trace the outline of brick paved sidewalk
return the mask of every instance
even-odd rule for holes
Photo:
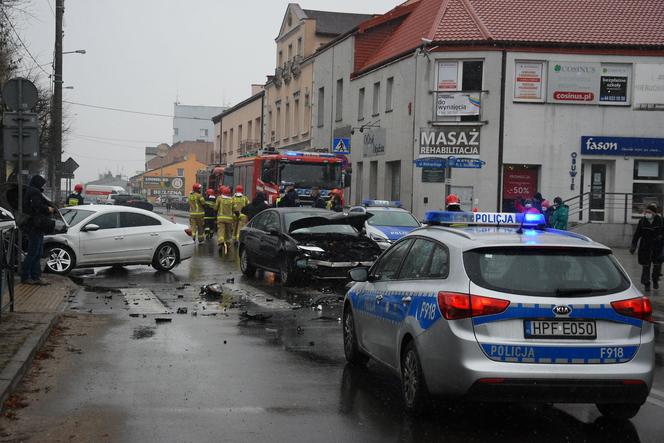
[[[631,255],[628,249],[618,248],[613,248],[613,252],[628,273],[629,276],[638,289],[643,292],[643,286],[640,282],[642,268],[638,264],[636,255]],[[658,290],[653,290],[649,293],[643,293],[649,297],[655,311],[655,318],[659,321],[664,322],[664,279],[659,283],[663,286]]]
[[[9,395],[18,384],[32,361],[34,355],[49,335],[51,329],[64,309],[68,298],[78,287],[67,278],[53,275],[44,275],[42,279],[52,284],[48,286],[33,286],[17,284],[15,288],[15,309],[13,313],[3,312],[0,321],[0,409]],[[9,301],[3,297],[3,303]]]

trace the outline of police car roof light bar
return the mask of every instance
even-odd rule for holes
[[[531,213],[526,214],[512,213],[500,213],[466,212],[436,211],[430,211],[425,213],[424,223],[430,225],[463,224],[494,226],[502,226],[506,225],[517,226],[521,229],[524,227],[535,228],[545,225],[544,215]]]
[[[371,200],[367,199],[362,202],[362,205],[366,207],[388,207],[401,208],[403,204],[399,201],[376,200]]]

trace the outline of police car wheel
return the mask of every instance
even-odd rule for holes
[[[355,331],[354,317],[350,308],[345,308],[343,316],[343,331],[344,351],[346,359],[349,363],[360,365],[364,365],[368,362],[369,357],[361,352],[357,343],[357,337]]]
[[[637,415],[641,406],[640,404],[634,404],[627,403],[623,404],[598,404],[596,405],[601,414],[609,418],[621,420],[625,420],[630,419]]]
[[[415,414],[422,412],[427,401],[428,397],[427,389],[418,354],[414,342],[408,342],[402,355],[401,368],[402,394],[406,411]]]
[[[248,255],[246,251],[246,248],[242,248],[240,254],[240,266],[241,270],[245,276],[250,277],[255,277],[256,267],[251,264],[249,260]]]

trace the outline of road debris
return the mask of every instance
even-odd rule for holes
[[[199,295],[208,298],[220,298],[223,292],[222,286],[217,283],[213,283],[206,285],[202,286],[200,290]]]
[[[249,313],[248,311],[244,311],[240,313],[240,318],[245,321],[255,321],[264,322],[268,320],[272,317],[272,314],[267,314],[259,312],[260,313]]]
[[[164,317],[156,317],[155,320],[156,323],[168,323],[172,322],[172,318]]]
[[[187,314],[188,310],[188,308],[186,307],[179,307],[176,312],[178,313],[176,314]]]

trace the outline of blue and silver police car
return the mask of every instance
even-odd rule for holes
[[[349,208],[349,213],[369,213],[373,216],[368,219],[365,225],[366,235],[373,240],[384,250],[388,248],[394,241],[398,240],[413,230],[421,226],[418,220],[408,211],[404,209],[399,201],[372,200],[365,200],[361,206],[357,206]]]
[[[434,212],[426,214],[427,226],[414,230],[389,248],[370,268],[356,268],[349,273],[355,282],[345,297],[343,315],[344,350],[348,361],[362,365],[371,357],[396,371],[401,376],[404,404],[409,411],[420,411],[429,395],[448,397],[460,396],[483,401],[513,401],[559,403],[595,403],[602,414],[619,419],[632,418],[649,395],[654,371],[654,329],[651,304],[636,288],[609,249],[581,235],[544,228],[542,215]]]

